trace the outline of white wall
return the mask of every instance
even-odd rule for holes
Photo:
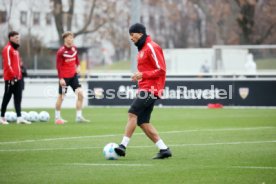
[[[195,74],[200,73],[200,69],[203,64],[206,63],[211,67],[213,58],[213,49],[164,49],[164,54],[166,61],[168,74]]]
[[[248,49],[223,49],[221,53],[221,58],[222,60],[220,64],[217,69],[214,67],[215,59],[215,52],[213,48],[198,48],[192,49],[164,49],[164,55],[166,60],[167,68],[167,74],[198,74],[202,73],[201,69],[202,65],[206,65],[210,68],[209,72],[238,73],[245,73],[246,71],[245,64],[247,60]]]
[[[238,72],[246,72],[245,68],[245,64],[247,60],[248,50],[249,49],[223,49],[222,52],[222,71],[233,72],[233,73]]]

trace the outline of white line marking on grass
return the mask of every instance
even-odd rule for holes
[[[276,170],[276,167],[272,167],[258,166],[233,166],[229,168],[245,169],[253,169],[268,170]]]
[[[203,143],[187,144],[173,144],[167,145],[170,147],[178,147],[199,146],[208,146],[225,145],[232,145],[249,144],[255,144],[272,143],[276,143],[276,140],[271,140],[267,141],[252,141],[236,142],[229,142],[213,143]],[[151,146],[131,146],[130,147],[134,148],[138,148],[153,147]]]
[[[251,144],[259,144],[272,143],[276,143],[276,140],[271,140],[267,141],[253,141],[235,142],[231,142],[213,143],[206,143],[188,144],[174,144],[168,146],[170,147],[179,147],[198,146],[208,146],[227,145],[232,145]],[[74,150],[93,149],[102,149],[102,147],[75,147],[71,148],[47,148],[29,149],[6,149],[0,150],[0,152],[19,152],[36,151],[47,151],[66,150]],[[128,146],[131,148],[146,148],[155,147],[152,145],[150,146]]]
[[[78,139],[91,138],[98,138],[109,137],[120,136],[118,135],[122,136],[122,134],[111,134],[107,135],[101,135],[89,136],[85,136],[69,137],[54,138],[38,139],[34,140],[30,140],[14,141],[4,142],[0,142],[0,146],[2,144],[13,144],[24,143],[28,143],[42,141],[49,141],[66,140]]]
[[[267,129],[271,129],[276,128],[276,127],[254,127],[250,128],[230,128],[214,129],[201,129],[187,130],[179,131],[175,131],[159,132],[164,134],[177,133],[181,133],[196,132],[208,132],[212,131],[210,132],[221,131],[245,131],[256,130]]]
[[[120,164],[112,163],[108,164],[102,163],[69,163],[64,165],[82,166],[105,166],[109,167],[118,166],[137,167],[149,167],[154,165],[152,164]],[[257,166],[231,166],[227,168],[236,169],[251,169],[268,170],[276,170],[276,167]],[[201,167],[196,167],[198,169],[205,169],[214,168],[218,168],[222,169],[220,167],[206,166],[199,166]],[[190,168],[185,168],[188,169],[193,169],[194,167],[188,167]]]
[[[207,143],[191,144],[180,144],[168,145],[171,147],[177,147],[192,146],[209,146],[224,145],[233,145],[248,144],[256,144],[271,143],[276,143],[276,140],[271,140],[267,141],[247,141],[241,142],[243,141],[239,142],[230,142],[214,143]]]
[[[65,165],[83,166],[120,166],[135,167],[145,167],[154,166],[151,164],[120,164],[112,163],[108,164],[98,163],[74,163],[70,164],[71,163]]]
[[[109,137],[122,136],[122,134],[107,134],[105,135],[84,136],[68,137],[53,138],[39,139],[28,140],[16,141],[0,142],[0,145],[9,144],[28,143],[36,142],[41,141],[49,141],[68,140],[76,139],[93,138],[100,138]],[[212,129],[198,129],[190,130],[176,131],[172,131],[160,132],[160,134],[171,134],[180,133],[199,132],[210,132],[215,131],[213,132],[224,131],[246,131],[257,130],[268,129],[272,129],[276,128],[276,127],[254,127],[250,128],[230,128]],[[144,135],[144,133],[136,133],[133,135]]]
[[[0,152],[9,152],[11,151],[16,152],[20,152],[35,151],[50,151],[65,150],[77,150],[92,149],[104,149],[101,147],[72,147],[70,148],[43,148],[27,149],[12,149],[0,150]]]

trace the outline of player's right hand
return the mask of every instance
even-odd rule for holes
[[[64,79],[62,77],[59,82],[61,86],[66,86],[66,83]]]

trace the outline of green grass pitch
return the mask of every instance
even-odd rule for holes
[[[46,183],[82,183],[103,184],[118,183],[126,184],[130,183],[139,184],[178,184],[182,183],[195,184],[199,183],[210,184],[263,184],[276,183],[276,109],[200,109],[178,108],[155,108],[152,117],[152,122],[159,132],[162,138],[171,149],[173,153],[173,158],[162,160],[151,160],[158,150],[152,142],[144,136],[138,126],[127,149],[127,157],[112,161],[103,159],[102,148],[108,143],[113,142],[120,143],[127,119],[127,108],[85,108],[83,114],[92,122],[83,124],[75,123],[75,109],[63,109],[62,117],[70,121],[65,125],[55,125],[52,117],[49,123],[34,123],[30,125],[18,125],[14,123],[6,126],[0,125],[0,184],[15,183],[41,184]],[[46,109],[53,117],[54,109]],[[31,110],[40,111],[43,109],[28,109]]]

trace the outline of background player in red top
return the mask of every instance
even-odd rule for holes
[[[67,92],[67,86],[71,86],[77,97],[76,106],[76,122],[89,122],[89,120],[85,119],[82,115],[82,108],[84,95],[80,84],[77,76],[80,71],[79,63],[78,54],[77,48],[73,45],[74,37],[73,33],[71,32],[65,32],[62,36],[64,40],[64,45],[57,51],[56,58],[56,66],[58,74],[59,82],[59,93],[58,98],[56,103],[56,107],[55,114],[56,124],[62,124],[68,121],[62,119],[60,111],[61,111],[61,107],[64,97]]]
[[[19,33],[15,31],[11,31],[8,36],[9,40],[8,44],[6,45],[2,51],[3,67],[3,75],[5,83],[5,88],[3,97],[2,101],[1,110],[0,124],[8,124],[4,117],[8,104],[13,94],[14,99],[14,103],[17,116],[17,123],[19,124],[21,123],[26,124],[30,124],[32,123],[26,120],[21,117],[21,110],[22,92],[23,88],[22,83],[22,73],[21,69],[20,58],[18,50],[17,50],[20,45],[20,38]]]
[[[121,143],[118,148],[115,148],[115,152],[120,156],[125,156],[126,152],[126,148],[135,129],[138,124],[147,136],[147,137],[153,141],[160,150],[154,158],[155,159],[162,159],[167,158],[173,156],[170,150],[159,136],[157,131],[151,123],[150,125],[150,118],[152,110],[153,110],[155,101],[161,97],[165,85],[166,67],[162,49],[160,46],[151,40],[151,37],[146,34],[146,28],[141,23],[136,23],[129,28],[129,32],[131,41],[138,47],[137,64],[138,71],[132,77],[132,81],[138,81],[138,91],[137,98],[133,102],[128,112],[128,121],[125,129],[125,133]]]

